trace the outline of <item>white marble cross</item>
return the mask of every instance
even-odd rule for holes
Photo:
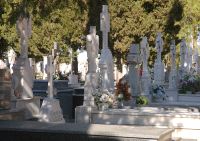
[[[181,67],[183,70],[185,61],[186,49],[186,42],[184,38],[181,40],[180,47],[180,59]]]
[[[172,40],[171,42],[170,49],[171,57],[172,69],[175,69],[176,65],[176,51],[175,40]]]
[[[141,54],[143,62],[143,70],[147,70],[147,63],[149,56],[149,46],[146,35],[145,37],[142,37],[142,40],[140,44],[141,48]]]
[[[108,32],[110,32],[110,17],[108,13],[108,7],[107,5],[103,5],[101,14],[100,15],[100,30],[102,31],[103,35],[103,48],[108,48]]]
[[[99,47],[99,37],[100,36],[96,35],[96,27],[94,26],[90,26],[90,33],[91,34],[87,35],[86,39],[87,43],[86,41],[86,46],[88,61],[88,73],[95,73],[97,68],[96,59],[98,57]]]
[[[157,58],[160,62],[161,60],[161,54],[163,50],[163,43],[162,34],[160,32],[157,34],[156,43],[157,54]]]
[[[32,37],[31,36],[31,19],[27,17],[22,16],[21,15],[17,21],[17,32],[20,37],[21,41],[20,40],[21,48],[20,57],[23,58],[27,58],[28,56],[28,38]]]
[[[47,68],[48,78],[48,94],[50,98],[53,98],[53,76],[54,70],[53,59],[51,55],[49,55],[48,58],[48,64]]]

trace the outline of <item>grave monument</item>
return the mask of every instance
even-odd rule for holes
[[[141,78],[142,86],[142,91],[143,89],[142,95],[146,95],[144,96],[148,97],[149,101],[151,99],[150,96],[150,88],[151,80],[148,68],[148,64],[149,52],[149,45],[147,39],[147,37],[142,37],[142,40],[140,44],[141,48],[141,56],[143,65],[142,68],[142,74]]]
[[[128,67],[129,68],[128,75],[128,81],[130,86],[131,92],[131,94],[133,98],[131,104],[135,104],[136,96],[139,96],[141,93],[141,81],[139,73],[141,60],[140,55],[140,51],[139,44],[132,44],[130,48],[130,50],[127,57]]]
[[[44,99],[40,110],[40,114],[39,121],[42,122],[60,123],[65,123],[60,105],[59,100],[58,100],[53,97],[54,93],[53,86],[53,82],[54,64],[53,58],[50,54],[48,57],[48,64],[46,68],[46,71],[48,75],[48,97]]]
[[[110,32],[110,17],[108,13],[108,7],[107,5],[103,5],[102,9],[102,13],[100,15],[100,30],[102,31],[103,39],[103,49],[101,50],[101,54],[99,62],[100,73],[101,77],[101,83],[103,91],[105,91],[107,90],[111,92],[114,90],[114,70],[113,57],[111,52],[108,46],[108,32]]]
[[[170,47],[171,61],[171,68],[169,78],[169,87],[167,91],[166,89],[166,92],[168,96],[168,101],[177,101],[177,76],[176,61],[176,49],[175,40],[172,40],[171,43]]]
[[[78,75],[75,75],[73,72],[73,52],[72,48],[69,48],[70,57],[71,69],[71,74],[70,72],[68,79],[69,77],[69,83],[68,84],[75,86],[80,86],[80,84],[78,82]]]
[[[180,46],[180,66],[179,75],[179,79],[183,77],[185,73],[185,68],[187,64],[186,63],[186,43],[184,37],[181,41]]]
[[[87,51],[88,65],[88,71],[86,77],[86,79],[84,87],[84,106],[94,106],[94,99],[92,95],[97,88],[98,86],[98,76],[96,70],[97,72],[97,68],[96,59],[98,58],[99,46],[99,37],[100,36],[96,35],[96,27],[94,26],[90,26],[90,33],[86,38],[87,43],[86,46]]]
[[[163,50],[163,43],[162,34],[160,33],[157,34],[156,43],[157,57],[154,64],[154,84],[159,85],[163,85],[164,83],[164,77],[165,79],[164,74],[164,65],[161,59],[161,54]]]
[[[31,21],[30,17],[24,14],[22,14],[17,21],[17,32],[20,37],[20,44],[21,50],[19,58],[17,58],[16,62],[13,67],[12,84],[14,85],[12,85],[16,99],[13,99],[12,103],[13,107],[11,108],[23,109],[27,110],[26,111],[26,118],[31,118],[39,115],[40,99],[37,97],[33,97],[32,86],[33,88],[33,73],[32,68],[29,61],[28,54],[28,38],[30,38],[31,34]]]

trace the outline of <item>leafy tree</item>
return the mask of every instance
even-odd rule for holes
[[[81,1],[73,0],[52,0],[54,1],[48,0],[33,0],[29,1],[25,0],[10,0],[10,2],[4,2],[6,1],[0,3],[3,8],[3,12],[1,14],[2,19],[0,29],[1,33],[1,37],[5,39],[9,45],[14,47],[15,51],[19,52],[19,45],[18,38],[16,32],[15,25],[17,18],[22,11],[28,12],[32,19],[32,36],[29,42],[29,56],[32,57],[40,58],[44,55],[50,53],[53,46],[54,41],[58,42],[59,47],[62,52],[63,56],[66,56],[66,52],[68,47],[77,47],[81,45],[82,41],[79,37],[84,34],[87,22],[87,9],[81,9],[79,5]],[[85,4],[84,1],[80,4],[82,5]]]

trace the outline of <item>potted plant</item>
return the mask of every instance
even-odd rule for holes
[[[162,102],[168,99],[166,98],[169,96],[166,95],[164,87],[161,85],[154,84],[152,87],[152,95],[153,101],[158,102]]]

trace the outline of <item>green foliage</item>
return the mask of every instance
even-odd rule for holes
[[[69,1],[61,0],[39,0],[41,1],[33,0],[29,1],[23,0],[10,0],[10,2],[1,2],[0,7],[4,7],[3,8],[0,14],[1,18],[0,25],[0,37],[6,40],[7,44],[13,47],[15,51],[19,53],[20,49],[19,48],[19,38],[16,33],[16,23],[15,25],[17,19],[21,13],[28,13],[32,20],[32,36],[29,40],[29,57],[33,57],[37,59],[37,60],[42,58],[42,55],[46,55],[50,53],[53,46],[53,42],[58,42],[59,47],[61,51],[62,58],[66,58],[67,52],[68,47],[77,48],[83,43],[81,37],[85,32],[87,21],[87,6],[85,2],[80,0],[79,1],[75,0],[67,0]],[[85,9],[79,7],[82,6],[85,5]],[[80,2],[82,2],[80,6]]]
[[[148,105],[149,102],[147,97],[143,96],[137,96],[136,99],[136,104],[140,106],[143,106]]]
[[[125,62],[127,53],[131,44],[140,42],[142,36],[147,36],[150,47],[150,51],[149,66],[153,65],[156,53],[154,48],[155,44],[156,32],[163,32],[164,46],[163,58],[165,63],[169,63],[169,43],[171,39],[175,39],[178,46],[181,38],[185,36],[188,41],[187,37],[191,32],[195,35],[194,40],[196,37],[197,25],[200,25],[200,0],[108,0],[38,0],[0,0],[0,41],[2,50],[0,54],[6,50],[9,46],[13,47],[16,52],[19,53],[19,38],[16,33],[16,20],[21,13],[31,15],[32,21],[32,36],[29,40],[29,57],[33,57],[37,60],[42,58],[42,55],[46,55],[50,53],[53,46],[54,41],[58,42],[59,47],[61,51],[61,57],[60,61],[65,61],[69,60],[66,53],[69,47],[73,48],[74,52],[79,46],[86,44],[81,37],[86,36],[88,33],[89,26],[97,26],[97,33],[100,37],[100,46],[101,44],[101,35],[99,22],[101,9],[103,4],[108,4],[109,8],[111,23],[111,29],[109,35],[109,45],[118,65]],[[176,52],[180,52],[178,48]]]

